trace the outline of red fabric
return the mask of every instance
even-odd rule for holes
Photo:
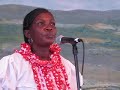
[[[53,44],[50,46],[50,50],[52,53],[51,57],[50,55],[51,59],[52,60],[41,60],[40,57],[39,57],[33,53],[31,52],[31,48],[29,44],[25,43],[22,43],[21,45],[21,49],[18,51],[17,49],[16,52],[21,54],[25,59],[27,62],[28,60],[30,64],[31,64],[34,76],[34,79],[37,85],[38,90],[42,90],[46,88],[49,90],[58,90],[56,89],[63,90],[70,90],[70,86],[68,82],[68,77],[64,66],[61,61],[60,54],[61,49],[57,44]]]

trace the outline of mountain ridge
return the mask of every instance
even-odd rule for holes
[[[60,10],[53,10],[49,9],[53,14],[55,16],[56,20],[58,23],[69,24],[92,24],[99,23],[114,24],[116,25],[117,23],[119,26],[120,16],[119,18],[120,14],[120,10],[109,10],[105,11],[89,10],[83,10],[79,9],[75,10],[64,11]],[[34,9],[38,7],[29,6],[21,5],[9,4],[5,4],[7,5],[0,5],[0,21],[2,21],[4,19],[8,20],[15,19],[22,19],[23,21],[24,16],[29,12]]]

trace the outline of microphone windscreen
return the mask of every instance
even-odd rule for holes
[[[57,37],[55,42],[58,44],[62,44],[61,43],[62,36],[63,37],[65,36],[61,35]]]

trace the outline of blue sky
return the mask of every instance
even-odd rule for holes
[[[7,4],[19,4],[33,6],[42,7],[50,9],[59,10],[68,10],[79,9],[94,10],[103,10],[101,11],[115,9],[120,9],[120,0],[0,0],[0,5]]]

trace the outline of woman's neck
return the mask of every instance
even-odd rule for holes
[[[32,45],[32,49],[31,47],[33,53],[40,57],[40,59],[45,60],[50,60],[50,56],[51,54],[49,50],[49,47],[51,46],[42,46]]]

